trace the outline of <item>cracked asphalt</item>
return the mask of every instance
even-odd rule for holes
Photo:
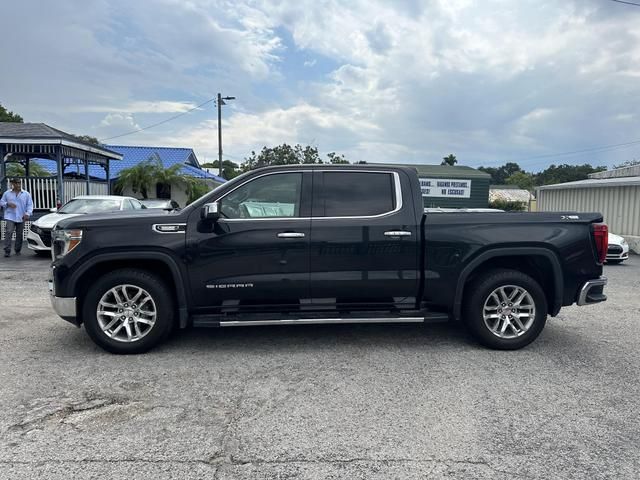
[[[478,479],[637,479],[640,475],[640,330],[640,258],[634,256],[624,265],[606,267],[609,301],[593,307],[566,307],[556,319],[550,319],[540,338],[524,350],[500,353],[476,346],[456,325],[384,325],[269,327],[184,331],[148,355],[112,356],[95,347],[84,332],[57,318],[50,307],[46,285],[48,261],[28,253],[0,260],[0,479],[122,478],[127,479],[209,478],[214,479],[421,479],[425,478]]]

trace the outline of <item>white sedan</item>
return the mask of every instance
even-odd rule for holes
[[[608,235],[608,248],[606,258],[607,263],[612,264],[617,264],[623,261],[628,259],[629,251],[629,246],[625,239],[621,236],[610,233]]]
[[[115,196],[99,196],[78,196],[69,201],[58,210],[53,209],[53,213],[45,215],[32,222],[27,236],[28,248],[38,253],[40,252],[44,253],[51,251],[51,232],[56,223],[61,219],[84,214],[116,211],[123,210],[137,210],[146,208],[136,199],[131,197]]]

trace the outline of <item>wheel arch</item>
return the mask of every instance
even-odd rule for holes
[[[76,293],[77,301],[77,311],[81,313],[84,298],[93,278],[115,270],[130,268],[138,268],[158,275],[167,285],[173,294],[180,328],[186,328],[188,320],[187,296],[182,274],[176,262],[170,255],[160,252],[137,252],[133,254],[127,251],[127,254],[111,253],[99,254],[84,262],[80,268],[73,273],[70,279],[70,288]]]
[[[541,247],[518,247],[516,248],[503,248],[486,251],[471,260],[461,272],[456,287],[453,308],[453,315],[456,320],[461,319],[465,289],[470,282],[479,275],[494,268],[505,268],[520,271],[531,276],[538,282],[545,293],[549,307],[549,314],[554,317],[560,310],[562,303],[564,284],[561,265],[557,255],[549,249]]]

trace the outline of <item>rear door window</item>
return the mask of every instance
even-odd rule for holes
[[[319,215],[314,212],[314,216],[334,217],[371,216],[392,212],[396,207],[394,177],[393,173],[379,172],[352,172],[336,171],[336,172],[323,172],[323,186],[320,196],[320,210]]]

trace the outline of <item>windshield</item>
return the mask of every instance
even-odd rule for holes
[[[75,199],[70,201],[57,211],[57,213],[66,214],[81,214],[102,212],[120,210],[121,202],[120,200],[110,199]]]
[[[141,202],[148,208],[152,208],[155,207],[159,208],[166,207],[170,207],[170,201],[168,200],[145,200]]]

